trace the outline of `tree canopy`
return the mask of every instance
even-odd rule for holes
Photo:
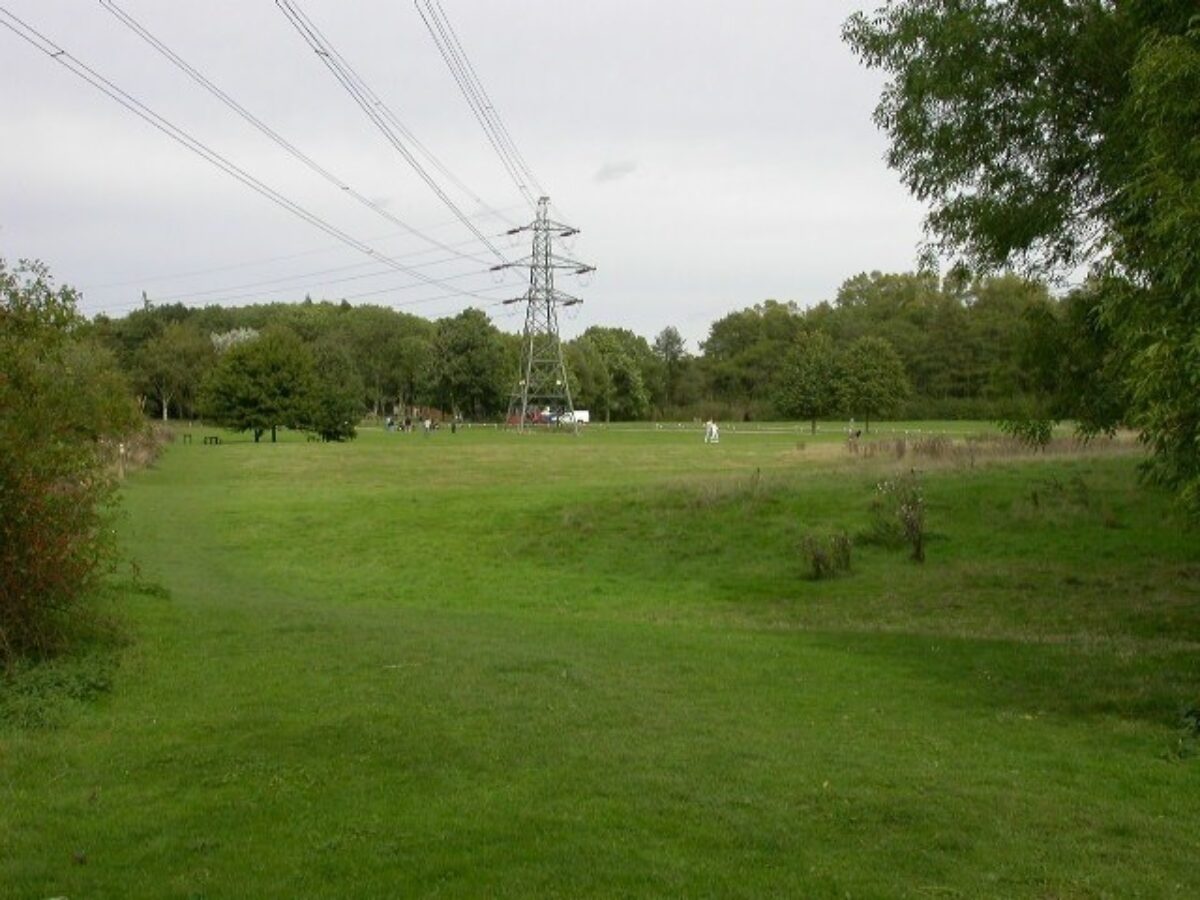
[[[275,441],[277,426],[301,426],[309,421],[316,383],[315,368],[311,352],[295,333],[280,324],[268,329],[255,339],[236,344],[226,351],[210,374],[203,387],[202,406],[206,417],[218,424],[236,431],[252,431],[256,443],[268,429]]]
[[[902,361],[890,343],[882,337],[862,337],[845,349],[837,360],[837,389],[841,408],[864,418],[866,428],[869,432],[871,418],[894,412],[910,392]]]
[[[846,23],[844,36],[866,64],[890,76],[874,116],[891,141],[887,158],[913,193],[931,207],[926,221],[933,248],[981,271],[1015,264],[1027,270],[1060,273],[1088,264],[1126,402],[1123,417],[1138,428],[1155,453],[1148,472],[1176,489],[1192,511],[1200,516],[1200,413],[1194,400],[1200,387],[1200,61],[1200,16],[1194,0],[1008,0],[897,0],[872,14],[856,13]],[[1094,428],[1117,424],[1111,421],[1085,423]],[[1109,406],[1094,401],[1092,412]]]
[[[827,333],[819,331],[806,331],[798,334],[793,342],[778,379],[778,394],[775,402],[778,409],[786,416],[809,420],[814,434],[817,419],[828,414],[837,408],[837,363],[833,339]]]

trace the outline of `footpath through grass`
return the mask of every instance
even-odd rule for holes
[[[1173,514],[1168,497],[1135,486],[1136,456],[1118,453],[975,462],[849,458],[834,436],[724,429],[719,446],[704,446],[696,430],[595,430],[581,436],[508,434],[479,429],[427,437],[366,431],[356,444],[179,444],[127,484],[122,535],[143,582],[121,581],[112,592],[131,637],[113,669],[103,659],[61,679],[79,699],[39,717],[37,703],[58,695],[50,675],[0,719],[0,897],[687,896],[1193,896],[1200,891],[1200,744],[1183,719],[1200,701],[1200,539]],[[855,546],[851,574],[831,581],[807,581],[799,544],[806,531],[862,530],[875,483],[899,465],[923,468],[931,538],[924,567],[887,548]]]

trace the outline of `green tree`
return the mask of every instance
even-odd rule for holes
[[[879,337],[864,337],[857,340],[842,352],[838,361],[837,385],[840,406],[850,414],[862,416],[868,433],[872,416],[878,417],[893,412],[911,391],[902,361],[890,343]]]
[[[1146,28],[1130,76],[1130,94],[1122,122],[1134,136],[1129,146],[1132,176],[1114,203],[1116,221],[1111,284],[1104,313],[1120,348],[1119,361],[1131,407],[1131,417],[1154,452],[1146,470],[1155,480],[1177,489],[1186,507],[1200,521],[1200,333],[1200,78],[1200,15],[1194,4],[1179,3],[1164,5],[1161,20]],[[1190,15],[1185,33],[1175,33],[1167,13]]]
[[[510,369],[506,364],[507,356],[505,343],[495,327],[482,310],[468,309],[456,316],[439,320],[436,325],[429,371],[431,393],[438,406],[445,411],[461,412],[474,417],[486,417],[502,412],[506,405]]]
[[[686,343],[676,328],[669,325],[657,335],[652,347],[654,353],[661,363],[663,378],[662,407],[672,407],[677,402],[676,391],[681,369],[687,359]]]
[[[792,340],[803,327],[803,320],[794,304],[768,300],[751,308],[732,313],[713,323],[708,337],[702,344],[705,363],[714,397],[729,403],[749,405],[769,398],[775,389],[773,383]]]
[[[404,409],[408,409],[416,405],[421,385],[426,382],[433,358],[433,328],[430,323],[415,319],[410,331],[399,338],[395,348],[393,361],[399,405]]]
[[[349,347],[333,333],[319,340],[313,348],[314,364],[313,391],[302,426],[318,435],[325,441],[353,440],[356,436],[356,426],[364,411],[364,388]]]
[[[831,412],[837,400],[837,359],[832,338],[824,332],[800,332],[794,340],[779,374],[775,405],[783,416],[809,420],[815,435],[817,419]]]
[[[133,366],[136,382],[158,401],[162,421],[167,421],[172,402],[181,410],[191,410],[204,377],[214,363],[215,355],[212,341],[189,324],[172,321],[157,335],[149,339],[134,352]]]
[[[652,389],[658,370],[658,361],[646,340],[626,329],[591,326],[581,337],[581,342],[588,342],[601,359],[606,377],[600,383],[606,391],[597,398],[596,406],[603,414],[606,420],[635,420],[647,416],[650,412]]]
[[[400,315],[393,310],[375,306],[352,307],[343,314],[351,336],[353,347],[353,357],[366,390],[368,399],[375,414],[382,415],[389,401],[400,394],[400,375],[403,364],[405,324]]]
[[[278,425],[301,426],[311,418],[315,381],[314,361],[311,352],[292,331],[282,326],[271,326],[255,339],[238,343],[225,352],[204,383],[201,404],[206,418],[235,431],[252,431],[256,443],[270,429],[272,442],[276,441]]]
[[[9,666],[18,655],[44,655],[62,648],[77,625],[85,596],[115,554],[104,525],[115,494],[108,467],[118,443],[137,427],[140,417],[112,354],[96,342],[81,338],[83,324],[75,309],[77,294],[67,287],[55,288],[45,266],[26,262],[11,271],[0,258],[0,659]]]
[[[572,391],[572,398],[577,409],[589,409],[599,415],[607,412],[607,400],[612,390],[610,376],[603,356],[594,343],[586,338],[579,338],[565,345],[564,354]]]
[[[889,161],[917,197],[931,205],[926,224],[937,248],[982,271],[1010,265],[1045,271],[1095,263],[1104,270],[1102,307],[1113,340],[1130,418],[1155,452],[1149,470],[1155,478],[1176,488],[1190,509],[1200,517],[1200,418],[1195,399],[1200,380],[1200,226],[1200,157],[1196,152],[1200,118],[1200,18],[1194,0],[1161,0],[1119,3],[1102,0],[965,0],[904,0],[848,19],[844,36],[867,64],[891,75],[874,117],[890,138]]]

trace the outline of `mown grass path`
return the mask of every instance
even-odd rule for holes
[[[48,728],[0,727],[0,895],[17,897],[696,896],[1194,896],[1200,889],[1200,750],[1181,728],[1181,712],[1200,701],[1200,537],[1182,527],[1164,496],[1135,487],[1133,456],[1114,454],[959,465],[850,459],[832,438],[723,431],[720,446],[704,447],[697,432],[594,430],[578,438],[474,430],[428,437],[366,431],[355,445],[179,445],[127,484],[122,537],[146,578],[166,591],[122,590],[132,643],[123,651],[113,692]],[[808,582],[797,546],[806,529],[863,528],[874,482],[900,464],[926,469],[930,562],[917,567],[896,551],[858,546],[849,577]]]

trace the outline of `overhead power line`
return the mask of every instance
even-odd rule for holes
[[[445,205],[502,263],[507,262],[502,252],[482,234],[447,194],[411,151],[395,126],[396,117],[390,113],[384,114],[385,104],[299,7],[291,0],[276,0],[276,5],[305,41],[362,110],[406,161]]]
[[[104,312],[125,312],[142,306],[146,300],[156,304],[179,303],[183,305],[222,305],[239,301],[262,299],[303,292],[307,294],[329,286],[394,274],[389,269],[329,279],[301,281],[297,284],[276,286],[286,279],[275,282],[265,282],[261,285],[231,286],[227,289],[218,289],[196,292],[184,292],[172,295],[160,296],[151,293],[142,298],[103,306]],[[425,287],[423,283],[408,281],[400,284],[391,284],[383,288],[349,296],[362,297],[394,292],[400,292]],[[461,296],[466,294],[474,298],[482,298],[490,292],[500,289],[511,290],[512,285],[494,285],[467,292],[457,290],[448,296]],[[439,284],[445,286],[484,275],[487,271],[474,271],[448,276],[439,280]],[[300,281],[294,277],[286,280]]]
[[[358,293],[326,296],[322,293],[320,302],[340,302],[375,298],[422,286],[408,282],[400,285],[391,285]],[[498,309],[507,306],[509,301],[492,299],[495,293],[511,291],[511,285],[494,285],[478,289],[469,295],[474,300],[487,302],[469,304],[481,309]],[[461,299],[465,294],[461,291],[456,290],[425,297],[385,303],[390,308],[399,309],[452,299]],[[152,303],[162,302],[160,298],[149,297],[126,303],[105,306],[90,313],[96,315],[127,312],[144,306],[147,299]],[[205,308],[243,299],[252,299],[261,295],[254,294],[243,297],[232,297],[209,299],[203,304],[180,304],[194,308]],[[300,298],[269,302],[293,303],[300,302]],[[310,289],[306,289],[304,300],[314,292]]]
[[[246,108],[181,57],[112,0],[99,0],[100,4],[123,24],[196,83],[290,155],[319,176],[359,203],[406,232],[434,246],[476,262],[484,262],[481,258],[457,251],[412,226],[367,197],[311,158]]]
[[[415,6],[440,53],[487,138],[520,193],[533,208],[537,208],[532,187],[540,197],[546,193],[519,151],[465,51],[439,0],[414,0]]]
[[[281,194],[200,141],[158,114],[59,46],[43,34],[4,8],[0,6],[0,24],[164,134],[262,196],[296,216],[345,244],[388,266],[429,284],[444,284],[445,280],[430,277],[389,257],[343,231]],[[472,231],[481,236],[472,225]]]
[[[309,257],[344,249],[344,245],[339,243],[316,249],[196,270],[161,275],[145,276],[114,282],[81,286],[80,290],[85,291],[127,287],[136,287],[216,274]],[[390,254],[394,259],[406,259],[436,252],[434,247],[401,254]],[[403,232],[390,232],[369,238],[368,241],[380,241],[396,237]],[[479,243],[474,237],[450,246],[463,247]],[[443,222],[427,227],[433,230],[449,224],[458,225],[457,219],[452,222]],[[492,217],[493,213],[482,213],[472,218],[479,220]],[[523,208],[523,204],[505,209],[509,211]],[[506,232],[491,236],[497,238],[505,236]]]
[[[328,285],[371,278],[390,273],[391,269],[383,269],[316,281],[324,275],[332,275],[377,264],[368,262],[322,270],[316,272],[193,291],[180,291],[175,294],[151,297],[157,302],[168,302],[184,299],[228,295],[232,292],[249,292],[236,294],[228,299],[239,299],[244,296],[253,296],[258,288],[273,288],[288,282]],[[483,274],[483,269],[460,273],[442,278],[442,282]],[[441,265],[454,261],[455,257],[443,257],[421,264],[425,266]],[[297,289],[297,285],[291,283],[289,286],[262,292],[268,294]],[[421,286],[421,282],[410,282],[413,287]]]

